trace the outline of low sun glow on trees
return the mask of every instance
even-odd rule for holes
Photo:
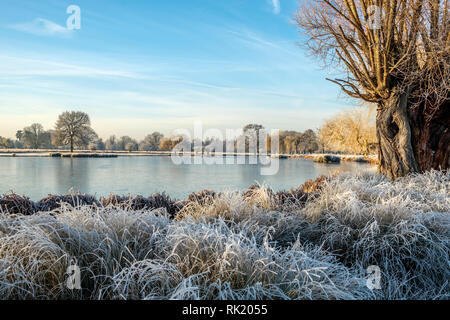
[[[335,151],[367,155],[376,152],[377,148],[377,142],[374,112],[369,108],[359,108],[355,110],[349,110],[342,112],[325,122],[323,126],[319,130],[319,142],[322,147],[322,150]]]

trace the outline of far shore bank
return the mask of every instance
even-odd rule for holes
[[[0,157],[44,157],[67,158],[111,158],[122,157],[145,156],[171,156],[171,151],[117,151],[113,150],[103,151],[78,150],[72,153],[66,150],[46,149],[0,149]],[[345,161],[378,164],[377,155],[370,155],[366,156],[360,155],[325,153],[316,153],[314,154],[283,154],[271,155],[272,158],[289,159],[297,159],[312,160],[316,162],[327,163],[338,163],[341,161]],[[251,153],[235,153],[224,152],[220,153],[210,152],[211,153],[204,152],[203,156],[255,156]],[[190,156],[201,155],[197,152],[190,152]],[[331,158],[331,162],[327,160]]]

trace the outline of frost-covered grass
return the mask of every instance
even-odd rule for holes
[[[173,220],[164,208],[153,210],[133,210],[129,207],[97,204],[74,207],[66,204],[56,210],[27,216],[2,214],[0,218],[0,296],[4,299],[450,299],[450,264],[449,260],[450,238],[450,173],[433,172],[421,175],[415,175],[392,182],[378,175],[364,174],[357,176],[343,174],[323,181],[322,187],[309,195],[307,203],[294,201],[280,202],[280,196],[264,186],[243,192],[211,193],[200,200],[192,199],[185,204]],[[376,264],[382,272],[381,289],[370,290],[366,285],[366,268]],[[67,269],[73,263],[81,268],[81,291],[66,288]]]

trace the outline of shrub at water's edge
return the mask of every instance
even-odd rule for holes
[[[412,175],[393,182],[378,175],[366,174],[355,176],[344,174],[330,178],[324,177],[289,191],[275,192],[263,186],[253,186],[246,191],[217,193],[206,190],[181,201],[173,201],[166,195],[128,198],[113,196],[99,200],[85,195],[52,196],[35,203],[24,197],[9,195],[0,199],[4,214],[0,214],[0,296],[4,299],[387,299],[450,299],[450,258],[450,173],[433,171],[422,175]],[[81,268],[81,291],[66,289],[65,274],[68,266],[76,263]],[[371,265],[379,266],[382,274],[380,290],[369,290],[366,285],[366,268]]]
[[[329,155],[318,155],[313,157],[314,162],[323,163],[334,163],[338,164],[341,162],[341,158],[337,156]]]

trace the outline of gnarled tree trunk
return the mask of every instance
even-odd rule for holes
[[[378,108],[376,122],[379,145],[378,153],[380,162],[379,167],[379,171],[392,179],[407,175],[412,172],[423,172],[431,169],[446,170],[450,169],[450,108],[448,103],[442,105],[437,113],[430,119],[425,119],[422,106],[410,110],[408,100],[408,93],[402,94],[394,95]]]
[[[424,105],[419,106],[416,110],[413,110],[410,121],[412,130],[412,142],[419,172],[421,172],[432,169],[441,170],[450,170],[450,101],[446,101],[431,118],[425,118]]]

